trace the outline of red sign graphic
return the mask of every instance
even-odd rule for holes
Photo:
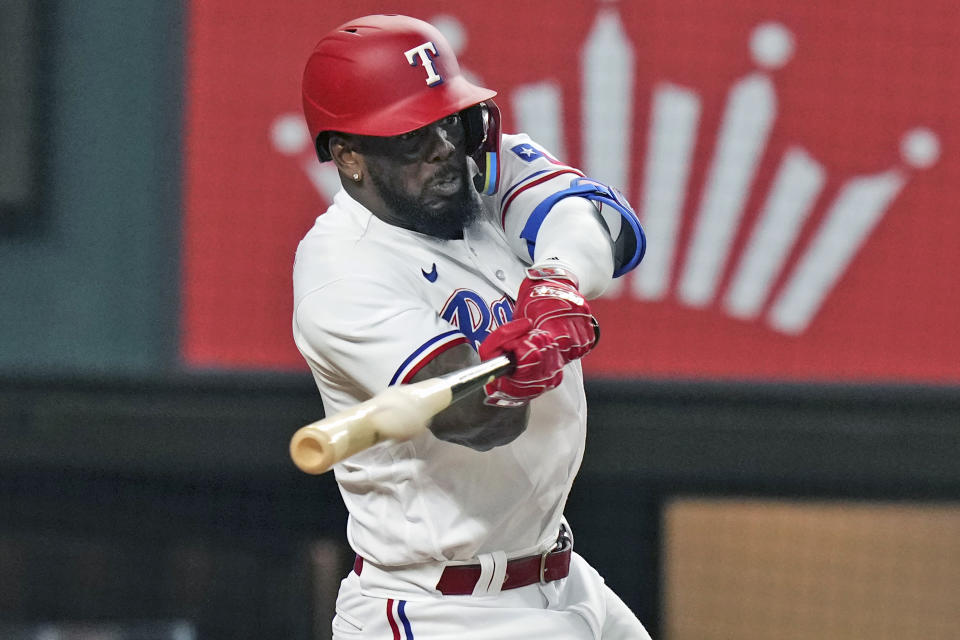
[[[648,234],[648,256],[593,306],[603,327],[600,345],[584,362],[592,376],[753,380],[960,383],[960,304],[956,274],[960,272],[960,153],[960,5],[952,1],[854,0],[832,5],[766,0],[676,0],[640,3],[554,1],[497,5],[410,0],[401,11],[433,22],[446,34],[466,71],[497,92],[507,131],[525,131],[590,177],[618,186],[637,208]],[[323,3],[296,1],[274,4],[209,0],[190,4],[186,145],[182,356],[194,368],[303,369],[291,337],[291,267],[297,243],[338,187],[335,170],[317,163],[299,109],[299,81],[305,59],[322,33],[354,17],[384,10],[379,2]]]

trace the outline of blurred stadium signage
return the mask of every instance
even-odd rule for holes
[[[960,298],[956,283],[960,265],[960,173],[955,106],[960,95],[960,43],[951,32],[960,21],[960,9],[946,0],[925,3],[852,1],[836,7],[752,0],[731,9],[727,3],[686,0],[666,3],[577,2],[505,4],[501,12],[478,6],[411,1],[404,11],[434,22],[448,37],[469,73],[498,92],[508,131],[525,131],[590,176],[622,187],[642,217],[650,241],[646,259],[636,271],[624,277],[595,305],[604,336],[584,366],[594,376],[754,380],[955,383],[960,381]],[[317,11],[307,1],[222,13],[214,0],[191,7],[185,186],[183,356],[189,367],[289,369],[303,367],[290,339],[290,268],[296,243],[339,186],[334,168],[317,163],[299,112],[299,75],[306,56],[321,33],[355,16],[378,10],[374,2],[357,2]]]

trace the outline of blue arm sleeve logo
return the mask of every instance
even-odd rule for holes
[[[549,196],[534,209],[519,236],[526,241],[531,260],[533,260],[536,238],[543,221],[554,205],[562,199],[570,197],[581,197],[602,203],[612,207],[619,212],[624,222],[633,233],[636,240],[636,250],[613,272],[613,277],[618,277],[638,266],[646,251],[645,235],[636,214],[619,191],[602,183],[586,178],[575,178],[570,187]]]

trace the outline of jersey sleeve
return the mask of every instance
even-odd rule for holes
[[[525,134],[503,134],[499,158],[500,172],[497,196],[501,227],[505,230],[521,227],[533,209],[530,205],[539,199],[567,187],[571,179],[585,176],[582,172],[557,160],[552,154]],[[525,256],[527,251],[520,251]],[[516,233],[509,235],[519,237]]]
[[[457,345],[470,343],[463,333],[437,315],[436,311],[415,295],[404,295],[391,283],[372,278],[354,277],[333,281],[307,294],[298,304],[294,314],[294,336],[298,347],[310,365],[323,392],[337,404],[348,405],[367,398],[391,385],[409,382],[420,369],[439,354]]]
[[[525,262],[532,264],[537,235],[540,226],[556,202],[569,197],[580,197],[591,201],[601,215],[615,248],[615,276],[619,276],[635,267],[642,259],[645,248],[645,237],[636,214],[621,193],[614,188],[589,178],[579,170],[561,162],[525,134],[502,135],[500,172],[497,198],[499,221],[512,251]]]

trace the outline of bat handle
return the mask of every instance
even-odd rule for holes
[[[468,368],[441,376],[441,379],[449,381],[452,397],[451,402],[456,402],[476,390],[482,387],[494,379],[512,370],[514,363],[507,355],[501,355]]]

